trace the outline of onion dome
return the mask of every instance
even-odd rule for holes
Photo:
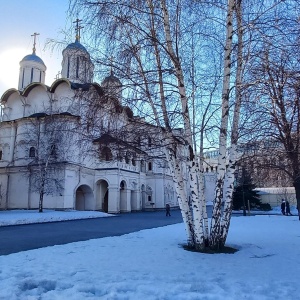
[[[122,84],[120,80],[115,76],[112,70],[111,69],[111,74],[104,79],[101,84],[106,94],[113,97],[120,99],[121,98],[122,90]]]
[[[79,50],[88,54],[88,52],[84,46],[77,40],[75,42],[68,45],[63,51],[70,49],[75,50]]]
[[[47,68],[43,61],[40,57],[36,55],[35,43],[34,42],[33,53],[25,56],[20,62],[20,67],[19,80],[18,89],[22,91],[23,90],[30,84],[34,82],[43,83],[44,85],[45,81],[45,73]]]
[[[25,61],[28,62],[35,62],[41,64],[45,66],[45,65],[43,61],[40,57],[33,53],[33,54],[26,55],[21,61],[20,63],[25,62]]]

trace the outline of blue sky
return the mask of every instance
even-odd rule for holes
[[[55,76],[61,69],[61,48],[53,51],[49,47],[44,50],[47,39],[63,40],[65,36],[62,32],[64,31],[71,35],[75,38],[74,29],[71,29],[70,25],[73,20],[67,17],[68,4],[68,0],[14,0],[6,1],[2,0],[0,3],[0,28],[1,33],[0,46],[0,95],[9,88],[17,88],[19,69],[19,63],[25,55],[32,53],[33,39],[31,36],[34,32],[40,33],[37,40],[37,50],[36,54],[42,58],[47,67],[46,76],[46,84],[50,85],[54,80]]]

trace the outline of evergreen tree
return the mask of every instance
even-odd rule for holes
[[[238,183],[233,193],[233,210],[239,210],[244,208],[245,205],[245,210],[248,206],[248,202],[250,205],[250,209],[272,210],[269,204],[262,203],[260,199],[260,197],[257,191],[255,190],[256,186],[253,184],[252,179],[248,172],[243,168],[242,171],[241,178],[239,178]]]

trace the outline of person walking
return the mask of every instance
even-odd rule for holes
[[[286,202],[283,198],[282,200],[281,207],[281,211],[284,216],[286,212]]]
[[[166,216],[171,216],[170,211],[170,205],[168,204],[166,204]]]
[[[288,201],[286,199],[285,204],[285,213],[288,217],[288,215],[292,215],[290,211],[290,205]]]

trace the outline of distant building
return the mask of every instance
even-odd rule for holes
[[[272,150],[279,149],[279,144],[271,141],[259,141],[261,142],[256,142],[239,145],[238,150],[238,154],[240,158],[237,167],[237,177],[243,167],[251,177],[253,183],[257,186],[256,190],[260,192],[261,199],[263,203],[268,203],[272,206],[278,206],[282,198],[283,198],[294,204],[296,203],[295,191],[293,187],[290,179],[284,171],[279,168],[275,170],[274,166],[278,165],[279,166],[286,163],[286,161],[282,156]],[[205,194],[208,201],[212,201],[214,198],[214,188],[218,163],[218,150],[212,150],[204,153]]]

